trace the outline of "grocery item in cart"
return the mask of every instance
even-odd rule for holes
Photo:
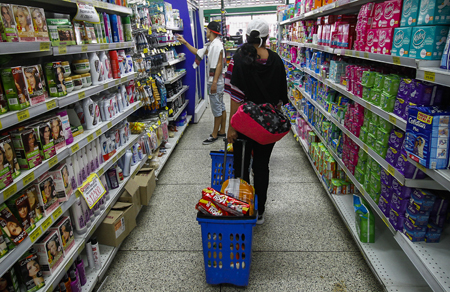
[[[238,216],[242,216],[246,215],[249,211],[250,206],[249,204],[236,199],[221,193],[212,188],[208,187],[202,191],[203,199],[207,199],[212,200],[221,208],[232,215]]]

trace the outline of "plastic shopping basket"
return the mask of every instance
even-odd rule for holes
[[[205,271],[207,283],[212,285],[226,283],[238,286],[247,286],[249,281],[251,259],[253,228],[256,224],[257,218],[258,201],[255,195],[255,207],[254,216],[238,217],[231,216],[221,217],[206,215],[200,212],[197,215],[197,220],[201,226]],[[227,154],[225,141],[225,152],[211,152],[212,162],[212,187],[220,192],[222,182],[227,179],[233,176],[233,156]],[[244,141],[243,156],[244,156],[245,143]],[[225,169],[221,168],[225,165]]]

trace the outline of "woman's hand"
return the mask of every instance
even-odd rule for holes
[[[231,126],[229,126],[228,133],[227,132],[227,137],[228,143],[233,143],[237,140],[238,136],[238,134],[236,130]]]
[[[176,36],[177,40],[183,44],[184,45],[188,42],[183,38],[184,37],[178,34]]]

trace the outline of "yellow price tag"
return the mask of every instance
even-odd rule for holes
[[[393,56],[392,59],[393,59],[393,63],[397,65],[401,65],[400,58],[401,57]]]
[[[363,144],[363,150],[366,152],[368,152],[368,146],[365,144]]]
[[[25,186],[32,182],[34,180],[35,176],[34,177],[34,172],[33,172],[29,174],[23,179],[23,185]]]
[[[54,211],[53,215],[53,219],[56,220],[60,217],[58,216],[61,216],[63,212],[60,206]]]
[[[91,134],[87,136],[87,140],[89,144],[93,139],[94,139],[93,134]]]
[[[149,36],[150,35],[152,34],[152,30],[151,27],[149,27],[148,32]]]
[[[99,128],[96,132],[96,136],[99,137],[100,137],[101,133],[102,135],[102,130],[100,129]]]
[[[17,185],[15,184],[13,185],[3,192],[4,194],[4,200],[6,200],[10,197],[17,192]]]
[[[109,85],[108,83],[105,83],[103,87],[105,88],[103,89],[108,89]]]
[[[78,190],[75,192],[76,198],[79,198],[81,194],[80,193]]]
[[[133,108],[133,111],[136,111],[137,107],[136,104]]]
[[[48,42],[41,42],[40,45],[40,51],[49,51],[50,47],[50,43]]]
[[[109,49],[109,45],[107,44],[102,44],[101,46],[100,44],[100,49],[103,50],[108,50]]]
[[[46,231],[51,225],[53,221],[51,217],[48,217],[43,223],[42,225],[43,231]]]
[[[74,153],[79,150],[79,144],[77,143],[72,146],[71,147],[72,153]]]
[[[169,112],[169,114],[172,114],[173,113],[173,109],[170,109]]]
[[[114,158],[113,156],[113,163],[116,163],[118,159],[119,154],[118,156],[117,154]]]
[[[157,123],[159,127],[160,124],[161,126],[161,121],[159,119]]]
[[[143,54],[148,53],[148,48],[144,48],[143,53],[145,53]]]
[[[355,57],[360,57],[360,52],[359,51],[355,51]]]
[[[427,168],[426,168],[422,165],[418,163],[417,162],[417,167],[422,171],[425,173],[427,172]]]
[[[138,80],[137,85],[140,87],[141,86],[140,82]]]
[[[2,124],[0,119],[0,129],[2,129]]]
[[[51,292],[55,289],[53,289],[53,285],[54,284],[50,285],[46,291],[47,292]]]
[[[385,223],[388,228],[389,228],[389,224],[385,216],[383,216],[382,219],[384,223]]]
[[[104,170],[102,167],[98,172],[98,176],[99,176],[103,175],[104,171]]]
[[[59,54],[66,54],[67,52],[67,47],[65,46],[60,46],[59,49]]]
[[[33,243],[42,235],[42,231],[43,232],[41,227],[40,226],[37,228],[31,233],[30,238],[31,242]]]
[[[55,156],[50,159],[49,160],[48,165],[49,163],[49,168],[51,168],[58,163],[58,158],[59,157]]]
[[[388,171],[393,177],[395,174],[395,168],[389,164],[388,165]]]
[[[391,115],[389,117],[389,122],[390,122],[395,125],[396,123],[396,117],[395,117]]]
[[[364,58],[369,58],[369,56],[368,52],[364,52]]]
[[[81,254],[81,253],[85,247],[85,243],[83,242],[79,248],[77,252],[78,255]]]
[[[119,85],[120,83],[120,79],[116,79],[115,81],[115,85]]]
[[[52,101],[48,101],[46,104],[47,110],[52,110],[50,109],[56,108],[56,100],[50,100]]]
[[[30,116],[30,115],[28,110],[23,110],[25,111],[21,111],[17,113],[17,118],[19,122],[23,121],[31,117]]]
[[[366,108],[370,110],[371,110],[371,104],[370,103],[366,103]]]
[[[435,82],[435,74],[434,72],[430,72],[426,71],[425,70],[424,79],[428,81]]]
[[[68,271],[73,263],[73,258],[71,259],[70,260],[66,265],[64,268],[66,272]]]
[[[78,94],[78,99],[80,100],[85,98],[85,92],[84,91],[79,93]]]
[[[346,56],[352,56],[352,51],[350,50],[346,50],[345,53]]]
[[[107,126],[108,128],[108,129],[112,127],[112,122],[108,122]]]

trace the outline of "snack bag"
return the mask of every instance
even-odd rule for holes
[[[238,216],[242,216],[246,215],[249,211],[250,205],[244,202],[238,200],[226,195],[219,192],[212,188],[208,187],[202,191],[203,199],[211,200],[215,203],[221,208],[227,212],[232,215]]]
[[[253,217],[254,209],[254,199],[255,191],[253,187],[249,184],[243,180],[238,178],[233,178],[225,181],[222,186],[221,193],[222,193],[231,197],[247,203],[250,205],[250,210],[249,215]]]
[[[208,215],[219,216],[228,216],[229,214],[225,211],[220,208],[213,202],[202,198],[199,201],[195,208],[199,211],[203,213]]]

